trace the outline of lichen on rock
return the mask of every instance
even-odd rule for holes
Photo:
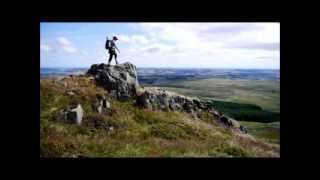
[[[110,92],[110,94],[121,100],[126,100],[130,98],[135,98],[137,94],[137,90],[139,87],[139,83],[138,83],[136,67],[132,64],[128,62],[114,66],[101,63],[103,64],[96,64],[92,65],[90,69],[88,70],[87,74],[94,76],[95,80],[103,87]]]

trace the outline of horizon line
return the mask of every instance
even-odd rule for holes
[[[135,66],[138,68],[144,68],[161,69],[250,69],[267,70],[280,70],[280,68],[249,68],[251,67],[245,68],[240,68],[224,67],[141,67]],[[64,68],[88,68],[89,70],[90,66],[88,67],[40,67],[40,69],[47,68],[47,69]]]

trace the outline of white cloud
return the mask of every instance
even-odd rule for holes
[[[70,54],[74,53],[79,52],[79,50],[73,46],[73,45],[70,40],[65,37],[59,37],[55,38],[50,40],[51,41],[47,40],[42,40],[43,42],[42,41],[40,45],[40,49],[42,52],[46,52],[52,54],[50,55],[54,55],[58,53],[65,53]]]
[[[187,66],[194,67],[198,66],[217,67],[241,67],[246,65],[249,67],[262,67],[267,63],[261,62],[269,59],[266,58],[262,60],[255,57],[271,56],[269,54],[279,54],[280,38],[280,23],[136,23],[135,30],[139,29],[144,33],[140,37],[147,40],[148,43],[143,43],[132,37],[124,37],[124,42],[129,42],[134,44],[134,50],[131,50],[132,54],[127,56],[138,58],[143,58],[146,63],[138,64],[142,66],[148,66],[152,64],[156,65],[160,62],[164,62],[168,66]],[[267,68],[278,67],[280,63],[279,56],[272,55]],[[165,58],[169,59],[168,62]]]
[[[127,43],[131,45],[137,45],[135,44],[142,45],[148,45],[149,43],[148,39],[145,36],[141,35],[130,35],[132,36],[124,35],[120,35],[119,38],[123,43]]]
[[[65,52],[70,53],[74,53],[78,51],[66,37],[59,37],[55,40],[57,40],[56,46],[58,46],[56,47],[64,51]]]
[[[279,68],[280,62],[280,23],[130,23],[125,26],[121,26],[121,32],[127,32],[122,34],[117,34],[119,40],[117,44],[121,52],[118,57],[119,62],[130,61],[140,67],[214,67],[251,68]],[[63,59],[63,58],[72,60],[77,59],[90,59],[90,63],[98,60],[105,61],[108,55],[103,47],[105,42],[105,35],[98,36],[99,33],[92,33],[84,38],[84,37],[63,32],[41,40],[41,53],[45,56],[50,56],[50,60]],[[113,25],[117,29],[117,25]],[[111,32],[107,34],[113,35]],[[89,41],[98,42],[93,43]]]
[[[263,23],[265,24],[258,23],[252,24],[254,23],[143,23],[139,24],[144,31],[151,36],[159,40],[166,40],[177,43],[180,45],[187,45],[196,48],[203,44],[207,45],[221,46],[230,43],[244,43],[246,44],[250,42],[254,43],[257,42],[280,42],[280,37],[279,24],[275,23]]]

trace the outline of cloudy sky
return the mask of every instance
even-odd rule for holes
[[[119,39],[117,44],[121,52],[118,57],[119,62],[129,61],[139,67],[209,68],[247,68],[270,69],[280,69],[280,23],[41,23],[40,28],[40,47],[41,67],[90,67],[91,64],[98,63],[107,62],[108,55],[104,48],[106,36],[112,37],[113,35],[117,35]]]

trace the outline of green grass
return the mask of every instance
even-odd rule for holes
[[[199,119],[193,119],[189,114],[169,111],[151,111],[139,108],[131,101],[125,102],[121,102],[109,97],[105,91],[97,86],[85,77],[72,79],[68,79],[60,81],[44,80],[40,80],[40,157],[75,157],[79,155],[89,157],[203,157],[260,157],[279,156],[279,145],[269,144],[263,141],[253,139],[246,137],[240,137],[229,129],[222,127],[210,114],[203,112],[198,114]],[[75,103],[81,103],[85,111],[83,123],[81,126],[64,122],[61,111]],[[93,111],[91,107],[95,100],[97,94],[105,94],[112,105],[108,113],[102,114],[98,114]],[[71,89],[75,92],[74,96],[65,95],[65,91]],[[108,131],[105,127],[114,126],[114,131]],[[69,86],[65,87],[63,82],[68,82]]]
[[[240,124],[246,127],[250,133],[251,134],[258,138],[265,140],[271,143],[275,143],[280,144],[280,122],[266,123],[253,122],[241,121]]]

